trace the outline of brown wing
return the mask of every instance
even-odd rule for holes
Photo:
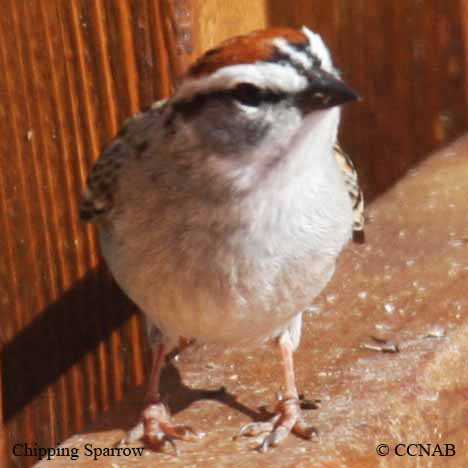
[[[144,144],[143,136],[148,126],[153,125],[161,112],[166,100],[156,101],[148,110],[136,114],[125,121],[120,131],[100,156],[91,170],[87,180],[87,184],[79,208],[80,218],[85,221],[94,222],[102,215],[108,212],[113,207],[113,195],[121,169],[129,159],[143,149],[139,146]]]
[[[335,144],[334,149],[334,155],[343,173],[345,182],[352,204],[354,214],[353,233],[354,233],[353,237],[355,241],[360,243],[364,241],[364,226],[365,222],[364,211],[364,200],[361,188],[360,187],[356,170],[350,158],[341,148],[338,144]]]

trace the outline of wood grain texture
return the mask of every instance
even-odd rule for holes
[[[70,2],[56,1],[9,1],[0,24],[0,61],[5,72],[0,81],[2,101],[1,181],[1,225],[5,256],[0,275],[2,296],[1,333],[4,420],[11,445],[17,441],[51,447],[121,399],[128,389],[142,382],[144,371],[140,323],[131,305],[118,291],[99,263],[94,232],[79,222],[76,207],[88,169],[104,144],[116,131],[124,118],[168,92],[167,78],[158,77],[157,64],[163,68],[168,54],[159,36],[154,37],[154,23],[162,22],[156,2],[74,1]],[[31,464],[31,459],[14,462]]]
[[[8,464],[7,461],[9,458],[9,443],[8,439],[7,428],[5,424],[3,424],[4,419],[3,416],[3,398],[1,389],[3,388],[2,381],[2,373],[0,373],[0,468],[6,468]],[[0,352],[0,368],[2,368],[2,356]]]
[[[223,0],[195,0],[197,15],[196,27],[198,31],[197,55],[215,46],[219,43],[226,39],[240,34],[244,34],[254,30],[264,28],[268,26],[268,4],[267,0],[258,0],[254,1],[242,0],[227,3]]]
[[[196,56],[195,45],[197,40],[194,25],[195,6],[193,0],[161,0],[162,15],[162,22],[165,35],[165,44],[169,53],[170,74],[169,76],[171,83],[175,83],[184,72]]]
[[[76,206],[89,168],[125,118],[171,92],[172,86],[195,57],[228,37],[270,25],[295,26],[305,24],[323,34],[345,79],[363,95],[363,102],[346,108],[342,135],[346,146],[356,162],[369,199],[384,191],[418,160],[465,129],[468,80],[466,70],[467,31],[465,2],[440,0],[387,2],[334,0],[258,0],[230,2],[216,0],[3,0],[0,18],[0,160],[0,240],[3,254],[0,263],[0,350],[3,421],[0,443],[6,438],[10,448],[15,440],[50,447],[77,431],[125,397],[130,389],[144,382],[147,349],[139,317],[134,306],[119,291],[101,264],[94,229],[79,222]],[[9,460],[13,466],[30,466],[33,460]]]

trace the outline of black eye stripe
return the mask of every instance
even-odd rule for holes
[[[274,103],[279,101],[286,96],[282,93],[274,92],[270,90],[258,88],[258,87],[249,83],[241,83],[234,88],[227,91],[227,95],[231,98],[236,100],[245,105],[256,106],[266,102]]]
[[[242,104],[253,107],[259,106],[262,101],[262,91],[258,87],[248,83],[241,83],[231,90],[231,97],[236,100]]]
[[[259,88],[249,83],[239,83],[235,88],[220,91],[210,92],[194,95],[191,99],[178,101],[173,104],[173,111],[183,114],[184,117],[188,117],[193,113],[200,110],[201,107],[211,100],[235,100],[244,104],[252,106],[257,106],[263,103],[273,103],[278,102],[286,97],[286,93],[276,92]]]

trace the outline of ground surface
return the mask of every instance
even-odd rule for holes
[[[255,443],[250,439],[232,440],[240,426],[261,414],[258,408],[265,404],[269,410],[283,381],[279,361],[273,348],[245,352],[198,349],[188,351],[164,373],[163,381],[176,422],[191,424],[208,434],[201,441],[179,444],[181,454],[176,459],[170,447],[162,454],[146,452],[142,457],[128,456],[103,457],[97,462],[86,456],[84,446],[87,442],[97,448],[111,447],[136,420],[140,411],[143,391],[139,389],[122,404],[86,432],[70,438],[64,445],[79,448],[80,458],[72,463],[66,456],[40,464],[41,468],[78,467],[254,467],[319,467],[468,466],[468,141],[466,137],[419,166],[370,206],[366,245],[352,245],[340,259],[337,275],[317,302],[321,312],[309,314],[305,320],[302,343],[295,357],[298,386],[307,398],[321,400],[320,408],[306,411],[306,419],[320,431],[318,437],[310,443],[291,436],[282,447],[263,455],[251,450]],[[456,455],[452,457],[429,456],[415,457],[394,455],[395,444],[432,444],[432,452],[438,443],[443,454],[446,444],[455,444]],[[222,386],[228,390],[225,396],[207,395],[198,390],[213,390]],[[388,444],[391,455],[379,458],[375,447],[380,444]],[[398,347],[398,352],[381,352],[375,339],[386,340],[389,351]]]

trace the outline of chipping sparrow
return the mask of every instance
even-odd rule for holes
[[[303,27],[301,31],[290,29],[269,29],[234,38],[205,53],[188,71],[172,97],[129,119],[98,160],[90,174],[81,207],[81,218],[97,223],[103,255],[120,286],[144,312],[149,322],[161,331],[162,340],[154,344],[154,360],[146,409],[139,424],[128,434],[126,441],[141,439],[158,449],[165,441],[188,437],[188,428],[174,426],[158,394],[159,373],[165,355],[182,337],[225,346],[254,346],[273,338],[281,349],[286,385],[285,396],[277,405],[272,421],[248,424],[241,432],[247,434],[267,433],[260,447],[261,451],[278,444],[292,431],[306,437],[312,434],[301,418],[293,367],[293,353],[300,341],[302,315],[332,277],[337,256],[355,231],[363,231],[362,198],[353,165],[336,144],[341,105],[358,97],[343,83],[320,36]]]

